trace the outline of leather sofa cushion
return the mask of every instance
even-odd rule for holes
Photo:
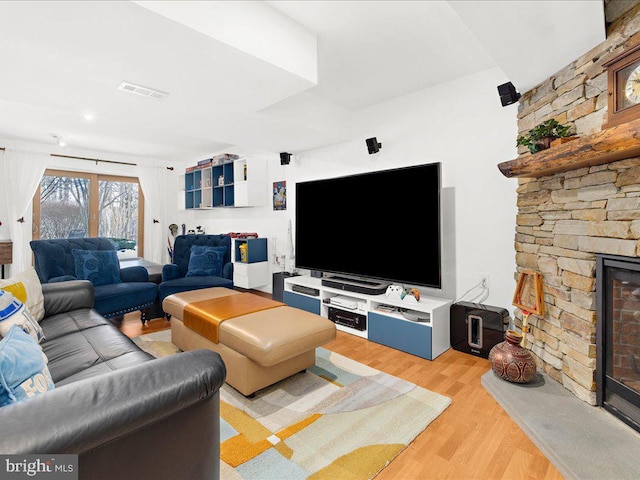
[[[91,309],[79,309],[71,312],[63,313],[45,318],[41,323],[46,339],[42,347],[49,360],[48,366],[54,382],[57,386],[140,363],[153,359],[152,356],[140,350],[134,342],[120,332],[117,327],[111,324],[95,311]]]

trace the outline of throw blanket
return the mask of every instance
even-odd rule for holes
[[[285,304],[270,299],[249,293],[240,293],[242,294],[224,296],[190,303],[185,306],[183,317],[183,325],[217,344],[219,340],[219,326],[223,321],[243,315],[256,312],[267,309],[283,306]]]

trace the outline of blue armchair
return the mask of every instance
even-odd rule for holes
[[[153,304],[157,296],[157,284],[149,282],[148,271],[143,267],[139,266],[120,268],[117,259],[114,246],[107,238],[71,238],[67,239],[34,240],[29,243],[33,252],[35,269],[42,283],[49,283],[81,279],[91,280],[94,285],[95,299],[94,308],[106,318],[117,317],[129,312],[140,310],[142,323],[146,321],[145,310]],[[109,258],[108,263],[101,263],[94,258],[92,263],[86,263],[92,271],[92,275],[78,275],[76,259],[95,251],[100,252],[113,252],[113,254],[97,254],[98,259]]]
[[[214,287],[220,287],[233,288],[233,265],[231,261],[231,238],[227,235],[180,235],[175,238],[173,253],[173,263],[164,265],[162,275],[162,281],[159,286],[159,299],[161,303],[166,296],[176,293],[193,290]],[[226,247],[222,262],[221,275],[198,275],[192,276],[188,275],[192,246]]]

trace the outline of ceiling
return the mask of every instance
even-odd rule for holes
[[[0,2],[0,139],[54,144],[53,133],[62,137],[70,148],[162,158],[192,160],[224,151],[242,150],[299,152],[349,140],[351,116],[360,109],[489,68],[497,68],[524,93],[605,39],[602,1],[356,1],[182,1]],[[117,90],[123,81],[169,93],[162,101]]]

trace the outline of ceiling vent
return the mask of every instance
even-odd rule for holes
[[[169,94],[169,93],[137,85],[127,82],[122,82],[118,88],[120,90],[134,94],[155,99],[160,101],[165,99]]]

